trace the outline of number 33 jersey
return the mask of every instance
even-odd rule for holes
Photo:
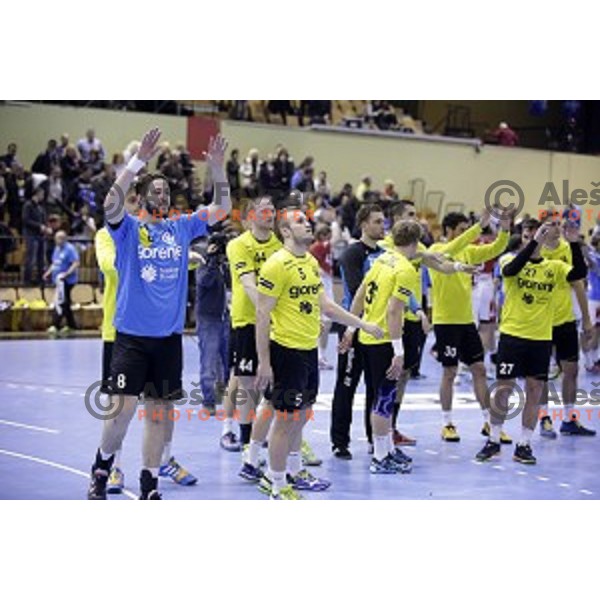
[[[323,291],[318,262],[309,252],[299,258],[284,247],[276,252],[263,264],[258,279],[258,291],[267,296],[277,298],[277,302],[271,314],[271,339],[288,348],[311,350],[317,347],[320,330],[320,296]]]
[[[567,281],[567,276],[572,268],[570,264],[557,260],[540,259],[529,260],[517,275],[508,277],[503,275],[503,282],[505,298],[501,316],[500,332],[517,337],[532,340],[547,341],[552,339],[552,328],[556,302],[560,300],[557,289],[565,285]],[[507,254],[500,259],[500,265],[501,269],[513,260],[515,255]]]

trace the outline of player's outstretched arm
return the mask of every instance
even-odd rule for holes
[[[153,157],[158,151],[158,141],[161,135],[161,131],[157,128],[153,128],[144,135],[137,153],[131,158],[126,167],[111,187],[104,201],[104,209],[106,220],[109,224],[118,224],[124,219],[125,211],[125,198],[137,174]]]
[[[218,221],[223,221],[231,210],[231,200],[229,183],[225,171],[225,154],[228,144],[224,137],[219,134],[214,138],[210,138],[208,150],[204,155],[208,166],[213,183],[213,201],[208,207],[208,224],[212,225]]]
[[[320,297],[321,309],[327,316],[336,321],[351,328],[360,328],[374,337],[378,339],[382,338],[383,333],[379,327],[371,323],[366,322],[350,312],[347,311],[329,298],[326,294],[322,293]]]

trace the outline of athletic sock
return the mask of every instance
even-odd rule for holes
[[[250,423],[246,424],[244,423],[240,423],[240,439],[242,446],[250,443],[252,424]]]
[[[259,457],[260,450],[262,446],[262,442],[259,442],[254,440],[250,440],[249,446],[248,448],[246,461],[254,467],[258,467]]]
[[[588,351],[583,351],[584,356],[585,360],[585,365],[586,369],[591,370],[594,366],[596,361],[595,356],[595,352],[592,350]]]
[[[229,433],[233,432],[233,419],[229,417],[226,417],[224,421],[223,426],[223,430],[222,435],[225,435]]]
[[[271,471],[270,475],[272,483],[272,494],[278,494],[282,488],[286,486],[286,472],[279,472]]]
[[[489,410],[487,409],[482,409],[482,414],[484,422],[485,423],[489,422],[490,420]]]
[[[566,404],[565,402],[564,408],[565,406],[564,422],[568,422],[572,419],[574,408],[574,404],[572,403]]]
[[[500,424],[492,424],[489,438],[491,442],[497,443],[501,442],[500,441],[500,434],[502,429],[502,425]]]
[[[172,443],[170,442],[166,442],[164,446],[161,463],[161,465],[166,465],[169,461],[171,457],[171,447]]]
[[[287,471],[292,477],[296,477],[299,472],[301,471],[302,467],[302,463],[301,454],[298,452],[290,452],[288,456],[287,463]]]
[[[448,425],[452,424],[452,412],[451,410],[449,411],[442,411],[444,425]]]
[[[374,456],[377,461],[382,461],[389,453],[389,435],[385,435],[383,436],[374,436]]]
[[[394,441],[394,434],[392,429],[388,435],[388,453],[390,453],[394,450],[395,446]]]
[[[121,466],[121,456],[122,452],[123,451],[119,450],[115,452],[114,457],[112,468],[120,468]]]
[[[533,430],[530,429],[522,426],[521,431],[521,435],[519,445],[529,445],[531,441],[533,433]]]
[[[397,427],[397,420],[400,408],[400,404],[396,402],[394,402],[393,409],[393,417],[392,424],[394,431]]]

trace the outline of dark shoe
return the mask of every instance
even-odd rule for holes
[[[500,444],[488,440],[483,448],[478,452],[476,456],[476,460],[480,462],[484,462],[491,459],[494,456],[500,453]]]
[[[334,447],[333,446],[332,452],[334,457],[335,457],[342,460],[352,460],[352,455],[348,448],[340,447],[342,448]]]
[[[142,469],[140,476],[140,485],[141,493],[139,499],[142,500],[162,500],[162,498],[158,491],[158,477],[153,477],[150,471],[146,469]]]

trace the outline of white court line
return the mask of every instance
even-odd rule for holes
[[[459,459],[462,458],[458,455],[449,455],[449,458],[454,459]]]
[[[312,429],[311,432],[312,433],[318,434],[321,435],[328,435],[329,432],[325,430]]]
[[[81,476],[82,476],[89,480],[90,474],[68,466],[36,457],[5,450],[0,448],[0,454],[22,459],[27,460],[55,468]],[[130,498],[130,499],[137,500],[137,496],[128,490],[123,490],[123,494]]]
[[[57,434],[61,432],[58,430],[41,427],[29,425],[21,423],[10,421],[0,419],[0,424],[1,424],[28,429],[38,431],[55,434]]]
[[[519,471],[516,471],[517,474],[523,476],[525,476],[529,474],[525,471],[517,470]]]
[[[536,476],[536,480],[537,478],[540,481],[544,481],[542,482],[549,481],[550,478],[543,476]]]
[[[435,455],[439,454],[439,452],[434,450],[429,449],[425,449],[425,453],[432,454],[430,455]]]
[[[73,395],[73,392],[69,391],[62,391],[61,393],[64,395]]]
[[[570,488],[571,486],[571,484],[563,482],[562,482],[558,484],[560,488],[561,487],[566,488]]]
[[[43,390],[43,392],[48,393],[55,393],[55,390],[52,388],[44,387]]]
[[[37,386],[31,385],[24,385],[25,389],[32,390],[36,390],[37,388]]]
[[[492,468],[494,469],[503,471],[506,470],[504,466],[500,465],[494,465]]]
[[[587,495],[593,495],[593,492],[589,491],[591,490],[583,489],[579,489],[580,493]]]
[[[20,387],[20,385],[18,384],[14,384],[11,383],[7,384],[7,387],[15,389]]]

